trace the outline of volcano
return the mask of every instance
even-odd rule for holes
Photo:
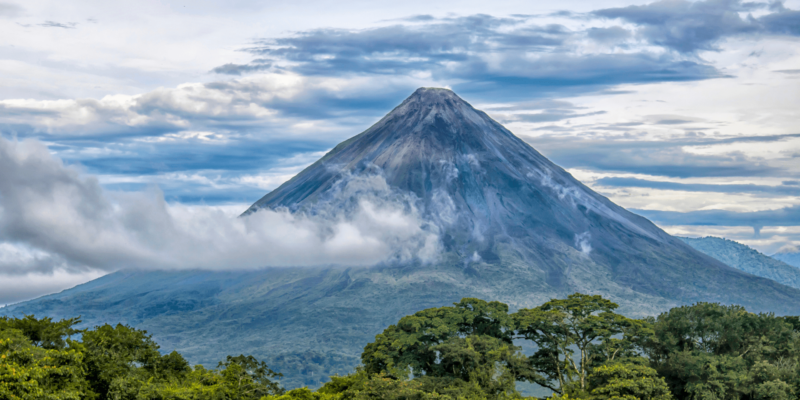
[[[594,192],[481,111],[477,110],[448,89],[421,88],[369,129],[336,146],[331,152],[245,210],[244,217],[264,209],[286,209],[295,213],[318,214],[334,208],[350,208],[363,191],[341,189],[349,183],[368,177],[385,185],[420,215],[437,239],[436,257],[425,260],[415,254],[368,267],[267,268],[256,271],[207,272],[203,271],[165,272],[121,271],[61,293],[8,307],[2,313],[62,317],[81,315],[87,325],[122,322],[148,330],[165,350],[177,349],[194,363],[214,364],[228,354],[254,354],[285,375],[285,386],[318,385],[333,373],[348,373],[358,362],[360,351],[375,335],[402,316],[429,307],[445,306],[466,296],[506,302],[513,309],[536,306],[549,299],[577,292],[600,294],[620,304],[622,312],[630,316],[652,315],[677,305],[703,301],[742,304],[752,311],[771,311],[781,314],[800,314],[800,290],[739,271],[697,251],[647,221]]]

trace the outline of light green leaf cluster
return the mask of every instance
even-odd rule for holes
[[[83,386],[82,354],[74,349],[46,349],[34,346],[29,339],[24,336],[21,330],[5,329],[0,332],[0,399],[18,400],[80,400]]]

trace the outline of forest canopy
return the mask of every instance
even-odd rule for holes
[[[633,320],[615,312],[618,305],[600,296],[575,293],[564,299],[554,299],[537,307],[510,312],[507,304],[468,297],[451,306],[427,309],[405,317],[379,334],[362,352],[362,366],[346,376],[334,376],[318,390],[300,388],[286,391],[279,382],[282,375],[250,355],[229,356],[212,369],[199,365],[192,367],[178,352],[164,353],[145,331],[122,325],[77,329],[81,318],[59,320],[29,316],[20,318],[0,317],[0,399],[92,400],[211,399],[215,400],[372,399],[522,399],[516,384],[523,381],[551,390],[553,399],[656,399],[796,399],[800,393],[800,318],[751,313],[739,306],[702,303],[675,308],[656,317]]]

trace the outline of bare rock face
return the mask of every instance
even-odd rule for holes
[[[496,122],[447,89],[421,88],[368,130],[336,146],[330,153],[254,204],[245,213],[259,212],[262,208],[286,208],[293,212],[313,214],[352,207],[367,190],[400,198],[400,203],[415,210],[439,240],[439,252],[432,262],[408,258],[371,267],[270,268],[246,272],[119,272],[61,293],[2,309],[0,313],[61,317],[83,316],[86,325],[123,322],[148,330],[167,352],[176,348],[193,362],[212,365],[229,354],[254,354],[285,375],[285,386],[318,385],[331,373],[347,373],[356,365],[363,346],[392,322],[424,308],[443,306],[468,296],[507,302],[513,309],[536,306],[549,299],[578,291],[606,296],[620,304],[622,312],[632,316],[651,315],[680,304],[704,301],[744,304],[750,311],[772,311],[782,314],[800,314],[800,291],[741,271],[697,251],[641,217],[622,208],[588,188]],[[372,186],[346,183],[373,182]]]

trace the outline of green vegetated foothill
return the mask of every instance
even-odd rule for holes
[[[528,382],[552,390],[551,399],[660,399],[796,399],[800,393],[800,318],[751,313],[739,306],[702,303],[675,308],[654,318],[631,319],[614,312],[618,305],[604,298],[576,293],[564,299],[554,299],[537,307],[510,313],[507,304],[467,297],[453,306],[427,309],[405,317],[387,328],[363,349],[362,365],[347,376],[334,376],[316,392],[304,387],[286,391],[279,385],[282,375],[251,356],[229,356],[214,369],[192,366],[177,352],[162,354],[146,332],[122,325],[76,330],[79,318],[56,321],[49,319],[0,317],[0,399],[94,399],[133,400],[168,399],[271,400],[320,399],[502,399],[523,398],[516,389],[517,382]],[[534,349],[526,354],[520,344],[531,341]]]

